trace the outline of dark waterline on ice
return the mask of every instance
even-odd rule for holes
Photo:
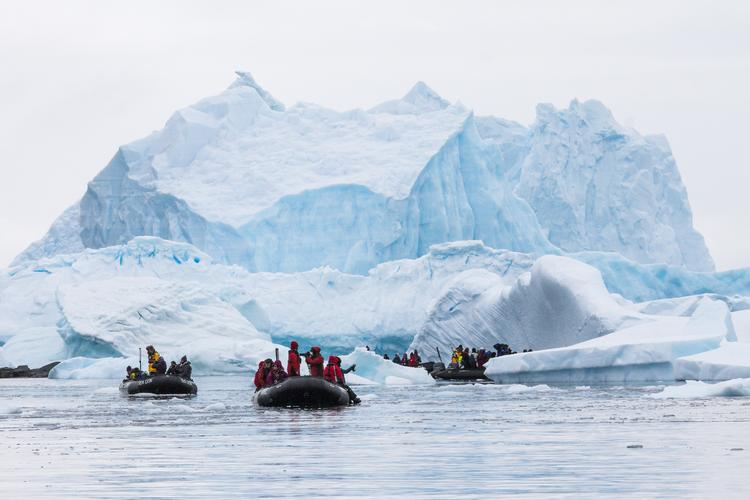
[[[510,493],[530,497],[706,497],[742,498],[747,496],[746,476],[750,463],[750,398],[719,398],[692,400],[657,400],[647,396],[662,389],[654,386],[542,387],[531,390],[522,386],[476,385],[449,385],[414,387],[356,387],[365,402],[360,407],[314,411],[259,409],[250,404],[250,379],[237,377],[199,377],[200,395],[191,399],[123,398],[115,389],[117,381],[0,380],[0,488],[3,498],[31,497],[58,498],[162,497],[205,498],[287,496],[309,497],[311,489],[327,497],[491,498]]]

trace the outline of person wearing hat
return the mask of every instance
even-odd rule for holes
[[[177,376],[179,375],[178,371],[177,364],[175,361],[171,361],[169,368],[167,370],[166,374],[169,375],[173,376]]]
[[[359,404],[361,401],[350,387],[346,384],[345,373],[355,370],[356,365],[353,365],[346,370],[342,370],[341,365],[341,359],[337,356],[331,355],[329,357],[328,364],[325,369],[324,374],[324,378],[329,382],[338,384],[342,386],[346,389],[349,396],[350,404]]]
[[[266,386],[275,384],[284,380],[288,377],[288,374],[284,371],[282,363],[279,359],[273,362],[271,369],[268,374],[265,381]]]
[[[298,351],[298,343],[293,340],[290,345],[290,349],[288,353],[287,373],[289,377],[295,376],[299,376],[300,374],[301,357]]]
[[[309,368],[310,376],[317,377],[324,377],[324,359],[321,354],[321,349],[317,346],[313,346],[310,353],[305,353],[305,360]]]
[[[258,368],[254,377],[254,383],[256,387],[256,392],[262,388],[266,385],[266,380],[272,368],[272,361],[270,358],[266,358],[264,361],[260,362]]]
[[[160,375],[165,374],[167,368],[165,360],[159,354],[152,345],[146,346],[146,351],[148,355],[148,372],[149,376]]]
[[[190,362],[184,354],[180,361],[177,365],[177,374],[184,379],[191,380],[192,371],[192,367]]]

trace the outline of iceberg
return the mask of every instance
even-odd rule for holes
[[[639,324],[623,328],[607,335],[570,346],[493,358],[487,365],[486,375],[496,381],[504,383],[511,382],[625,382],[655,380],[675,380],[674,364],[681,358],[719,348],[725,342],[735,342],[736,338],[729,310],[724,302],[707,299],[701,301],[691,317],[667,316],[644,316]]]
[[[179,283],[157,278],[137,277],[119,277],[62,287],[58,291],[58,300],[63,317],[58,329],[71,356],[104,357],[113,356],[134,357],[138,352],[138,347],[153,344],[167,360],[176,359],[186,354],[197,372],[204,373],[248,370],[256,367],[260,360],[273,356],[275,346],[268,336],[259,332],[231,305],[217,298],[213,294],[190,282]]]
[[[746,397],[750,396],[750,379],[735,379],[717,383],[707,383],[699,381],[688,381],[683,385],[678,385],[665,387],[660,393],[654,394],[651,397],[658,399],[691,399],[713,397]]]
[[[380,352],[404,352],[410,345],[420,350],[424,359],[434,359],[436,345],[446,350],[456,342],[485,348],[503,340],[517,349],[560,347],[607,334],[643,317],[692,315],[702,298],[721,300],[737,315],[750,308],[750,300],[740,296],[707,295],[667,299],[635,304],[606,291],[614,285],[593,267],[568,257],[535,255],[491,248],[476,240],[433,245],[424,256],[381,263],[361,276],[326,267],[299,273],[248,272],[244,267],[225,265],[190,244],[140,236],[125,244],[24,262],[0,274],[0,343],[0,358],[9,365],[46,363],[76,357],[133,356],[142,342],[169,347],[164,356],[179,357],[184,345],[207,350],[208,357],[196,371],[236,369],[235,363],[253,369],[256,353],[273,353],[272,343],[286,345],[293,339],[305,346],[320,345],[330,354],[345,354],[365,344]],[[241,348],[256,349],[245,341],[262,342],[255,352],[217,353],[236,341]],[[143,308],[162,303],[158,310],[165,318],[143,314]],[[715,275],[703,272],[709,285]],[[627,260],[630,269],[637,270],[639,265]],[[628,274],[621,289],[633,280]],[[216,347],[208,345],[216,334]],[[142,320],[135,312],[140,311],[148,321]]]
[[[351,353],[341,357],[343,367],[356,366],[355,372],[358,377],[380,384],[391,385],[436,384],[435,380],[422,368],[407,367],[396,364],[371,351],[367,351],[364,347],[358,347]],[[349,382],[358,380],[351,378],[351,374],[346,376]]]
[[[139,361],[137,357],[126,358],[122,357],[90,358],[84,357],[73,357],[63,361],[52,369],[49,374],[49,378],[54,379],[123,379],[126,373],[124,369],[128,366],[139,367]]]
[[[505,285],[498,275],[479,270],[460,275],[452,281],[412,343],[410,349],[417,349],[430,359],[436,359],[436,347],[448,354],[457,344],[489,348],[497,342],[503,342],[517,349],[545,349],[566,346],[605,335],[639,321],[641,317],[615,301],[606,288],[599,273],[595,268],[567,257],[544,256],[535,261],[530,271],[521,274],[511,286]]]
[[[536,123],[530,128],[496,117],[478,117],[458,103],[453,105],[419,81],[404,97],[365,110],[337,111],[302,102],[288,108],[260,86],[249,72],[238,72],[236,81],[223,92],[175,112],[160,131],[120,147],[106,167],[89,183],[82,199],[63,213],[41,240],[30,245],[13,264],[123,244],[140,235],[191,243],[219,263],[237,264],[250,271],[299,272],[327,266],[346,273],[363,275],[382,262],[423,257],[433,244],[479,239],[489,246],[537,255],[598,251],[616,252],[638,263],[659,263],[699,271],[711,271],[713,264],[701,236],[693,228],[688,198],[665,139],[645,136],[619,125],[600,102],[575,102],[560,112],[547,105],[539,106]]]
[[[714,266],[702,236],[694,229],[687,194],[667,141],[663,136],[642,136],[633,130],[617,123],[609,110],[598,101],[579,102],[575,99],[566,110],[558,110],[547,104],[537,106],[537,120],[532,127],[528,153],[523,162],[516,192],[532,206],[551,243],[567,252],[590,251],[613,251],[640,263],[662,263],[685,267],[697,271],[713,271]]]
[[[741,378],[750,378],[750,343],[742,342],[726,342],[715,349],[679,358],[674,363],[674,377],[678,380],[702,380],[706,381],[727,380]]]
[[[675,379],[680,380],[704,380],[711,381],[750,378],[750,310],[744,309],[732,313],[731,318],[737,341],[733,342],[724,342],[718,348],[704,352],[680,358],[675,361]]]

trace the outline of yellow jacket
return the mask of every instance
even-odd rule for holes
[[[148,370],[149,374],[153,374],[156,373],[155,363],[160,360],[160,356],[158,352],[154,351],[154,353],[148,357]]]

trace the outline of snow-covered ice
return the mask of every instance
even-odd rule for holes
[[[85,196],[56,220],[46,236],[29,247],[15,262],[124,243],[137,236],[148,235],[192,243],[219,262],[239,264],[250,270],[295,272],[325,266],[362,275],[380,262],[423,256],[433,244],[478,238],[493,247],[535,253],[611,251],[639,262],[664,263],[706,272],[714,267],[701,236],[694,230],[687,196],[667,143],[662,137],[643,136],[618,124],[602,103],[573,101],[566,110],[540,104],[536,121],[530,128],[496,117],[478,117],[459,104],[450,104],[421,81],[402,98],[366,110],[336,111],[304,102],[287,108],[245,72],[239,72],[236,81],[224,91],[176,112],[159,132],[120,147],[109,164],[89,184]]]
[[[674,361],[674,372],[676,380],[704,380],[708,381],[741,378],[750,378],[750,343],[742,342],[725,342],[715,349],[680,358]]]
[[[620,305],[607,290],[598,271],[594,268],[572,259],[558,256],[543,256],[536,261],[530,271],[521,274],[511,286],[498,275],[480,270],[460,275],[450,283],[410,347],[417,348],[430,359],[436,359],[436,346],[447,354],[457,345],[489,347],[501,340],[517,349],[543,349],[566,346],[604,335],[639,321],[641,316]]]
[[[699,381],[689,380],[683,385],[666,386],[660,393],[651,396],[658,399],[688,399],[714,397],[746,397],[750,396],[750,378],[739,378],[716,383],[707,383]]]
[[[722,302],[704,298],[691,317],[662,316],[642,317],[642,321],[635,325],[623,328],[607,335],[567,347],[511,355],[492,359],[487,366],[486,375],[499,382],[535,381],[584,382],[594,381],[599,382],[657,380],[674,380],[673,364],[677,359],[718,348],[723,342],[736,340],[728,307]]]
[[[356,348],[352,353],[341,357],[342,361],[342,367],[346,368],[352,365],[356,365],[355,371],[358,376],[378,384],[393,385],[434,384],[435,380],[422,368],[407,367],[398,365],[389,360],[385,360],[379,355],[371,351],[367,351],[364,347]]]
[[[559,110],[550,105],[537,105],[537,119],[531,130],[529,152],[523,162],[517,193],[530,203],[552,243],[568,252],[589,250],[612,251],[639,262],[651,262],[682,265],[697,271],[713,271],[713,263],[702,236],[692,227],[692,217],[685,188],[666,139],[662,136],[644,136],[617,123],[609,110],[598,101],[579,102],[575,99],[567,109]]]
[[[445,350],[457,343],[488,347],[500,340],[520,349],[564,346],[608,333],[638,319],[666,316],[690,317],[702,299],[720,300],[732,308],[738,321],[747,315],[748,299],[712,294],[634,304],[607,291],[617,284],[617,275],[610,275],[611,281],[583,262],[560,256],[537,257],[533,255],[490,248],[475,240],[434,245],[424,257],[381,263],[365,276],[349,274],[327,267],[300,273],[251,273],[240,267],[223,265],[192,245],[141,236],[125,244],[23,263],[0,274],[0,358],[4,365],[39,365],[72,357],[117,357],[137,354],[137,347],[151,342],[172,359],[185,354],[197,357],[196,372],[253,368],[256,360],[274,351],[270,341],[286,346],[293,338],[305,345],[321,344],[328,352],[343,354],[366,344],[382,352],[403,352],[412,342],[426,360],[434,357],[436,345]],[[626,287],[640,267],[644,276],[650,276],[648,268],[627,260],[629,273],[620,288]],[[716,275],[703,272],[708,287]]]

